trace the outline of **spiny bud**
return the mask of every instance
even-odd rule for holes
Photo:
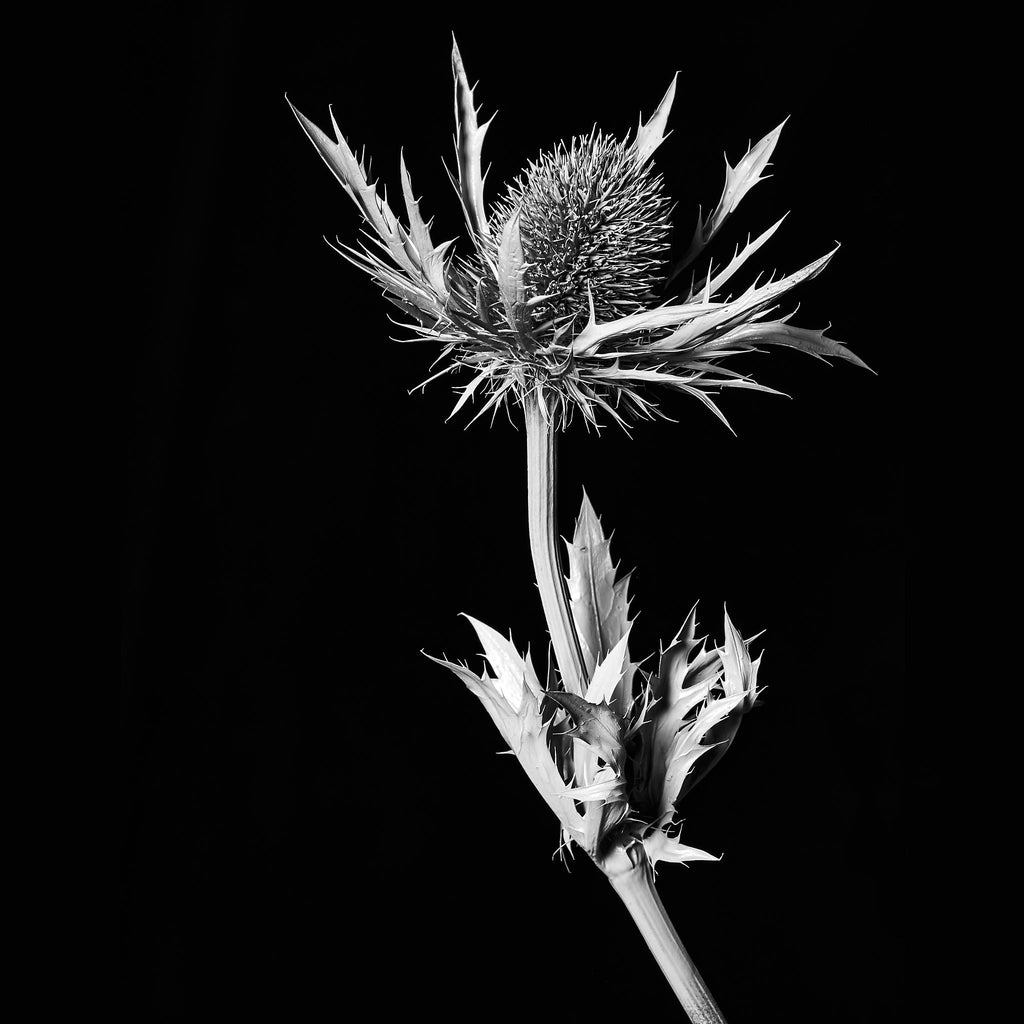
[[[662,179],[650,162],[642,163],[631,145],[594,130],[589,136],[577,137],[537,157],[497,203],[496,222],[503,223],[518,210],[526,268],[526,285],[533,296],[548,295],[552,298],[535,308],[535,323],[553,319],[558,326],[574,318],[580,331],[588,320],[591,295],[598,322],[609,320],[644,309],[659,281],[668,250],[670,203],[662,191]]]

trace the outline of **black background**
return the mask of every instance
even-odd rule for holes
[[[602,876],[580,859],[569,874],[553,856],[558,829],[472,695],[419,651],[476,658],[465,610],[541,653],[546,645],[526,542],[523,434],[506,420],[444,422],[454,398],[448,381],[408,394],[429,373],[429,349],[390,343],[387,302],[320,237],[356,238],[357,213],[291,118],[282,94],[323,126],[329,101],[348,139],[374,156],[374,170],[397,198],[400,145],[438,240],[461,234],[461,217],[441,162],[452,155],[450,32],[455,29],[484,116],[501,109],[485,144],[490,196],[537,151],[594,124],[622,134],[656,106],[676,69],[682,70],[669,139],[656,158],[677,203],[678,242],[688,241],[698,206],[718,199],[724,165],[789,114],[770,179],[747,196],[714,252],[792,212],[756,263],[790,272],[843,242],[826,274],[800,290],[799,324],[832,327],[879,375],[778,350],[747,364],[793,400],[736,391],[722,399],[737,438],[694,402],[668,396],[662,405],[677,421],[595,436],[575,427],[562,445],[562,527],[567,533],[585,483],[624,568],[634,567],[635,655],[670,637],[698,597],[703,628],[720,638],[722,602],[746,635],[763,628],[765,704],[746,721],[731,752],[687,800],[684,841],[725,855],[721,863],[662,869],[659,888],[679,930],[730,1021],[879,1021],[899,1018],[903,945],[900,727],[904,668],[904,358],[898,283],[902,111],[912,90],[912,56],[883,44],[891,31],[868,12],[780,7],[752,18],[688,4],[623,10],[497,7],[469,16],[291,6],[276,9],[153,7],[132,29],[136,164],[130,180],[137,325],[126,356],[129,477],[124,506],[124,1001],[131,1020],[390,1018],[439,1013],[452,1021],[676,1012],[671,992]]]

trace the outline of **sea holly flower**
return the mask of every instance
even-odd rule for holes
[[[367,235],[357,248],[337,241],[338,252],[372,277],[404,315],[410,339],[437,344],[450,359],[442,373],[465,367],[475,374],[463,388],[456,410],[475,395],[486,396],[478,416],[501,403],[540,393],[560,424],[578,410],[595,426],[601,413],[621,424],[658,413],[648,386],[659,385],[696,397],[724,420],[710,396],[727,388],[769,389],[722,364],[738,354],[777,344],[862,365],[858,357],[823,331],[797,327],[777,311],[780,300],[827,265],[835,249],[789,275],[756,281],[736,293],[728,291],[742,267],[779,230],[781,220],[737,249],[723,265],[708,264],[700,273],[686,274],[750,190],[763,179],[783,127],[779,124],[727,170],[722,195],[707,217],[699,217],[691,243],[675,265],[669,262],[670,202],[652,159],[664,140],[676,89],[674,80],[652,116],[621,139],[597,131],[561,144],[532,161],[487,210],[481,149],[491,121],[482,124],[457,45],[452,54],[455,88],[457,179],[453,176],[472,249],[457,255],[453,239],[436,245],[421,212],[403,156],[399,166],[407,223],[403,225],[347,143],[332,114],[333,140],[292,106],[299,123],[363,216]]]
[[[502,405],[521,407],[526,427],[528,522],[532,559],[554,653],[542,684],[530,657],[495,630],[468,616],[484,651],[483,670],[438,658],[477,696],[510,749],[560,824],[563,849],[580,848],[606,873],[693,1022],[724,1020],[678,937],[654,888],[655,865],[717,859],[680,841],[679,803],[731,745],[742,717],[756,703],[758,663],[726,613],[721,646],[697,638],[696,605],[651,670],[631,659],[628,577],[618,578],[600,522],[585,494],[563,572],[557,521],[556,438],[577,411],[592,426],[610,420],[621,425],[660,415],[651,386],[670,388],[696,398],[725,421],[712,397],[728,388],[771,390],[723,363],[740,354],[775,345],[865,365],[825,331],[796,327],[778,305],[796,286],[820,274],[835,250],[786,276],[761,278],[736,291],[735,277],[781,226],[781,220],[737,249],[724,263],[696,264],[747,193],[764,177],[783,125],[768,133],[727,171],[722,195],[707,216],[699,216],[689,246],[673,263],[669,246],[671,205],[652,158],[664,141],[675,92],[674,80],[652,115],[621,139],[596,130],[542,153],[489,205],[485,202],[481,149],[491,122],[481,123],[458,47],[453,47],[457,172],[450,175],[463,211],[470,248],[457,254],[453,239],[435,244],[402,156],[399,176],[407,223],[401,222],[332,118],[332,139],[292,106],[299,123],[363,216],[365,237],[357,247],[337,242],[337,251],[371,277],[401,312],[409,340],[436,344],[448,361],[437,377],[462,368],[471,372],[452,413],[479,397],[479,416]]]

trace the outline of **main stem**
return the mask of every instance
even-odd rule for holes
[[[557,518],[557,437],[552,412],[541,404],[546,400],[536,391],[524,400],[527,443],[528,502],[529,533],[532,558],[543,607],[563,685],[567,691],[581,696],[586,693],[587,675],[569,603],[569,597],[559,558]],[[655,890],[652,869],[645,858],[637,865],[623,863],[618,871],[608,862],[602,867],[630,913],[676,995],[693,1024],[725,1024],[725,1020],[679,938]]]
[[[608,873],[611,884],[622,900],[651,950],[662,971],[693,1024],[725,1024],[725,1019],[676,932],[655,888],[651,866],[645,861],[619,874]]]
[[[525,413],[527,445],[528,507],[529,533],[532,557],[544,612],[563,685],[568,692],[580,695],[585,694],[586,674],[577,636],[571,613],[565,579],[559,561],[557,518],[557,434],[552,422],[553,413],[542,405],[546,399],[535,391],[525,399]]]

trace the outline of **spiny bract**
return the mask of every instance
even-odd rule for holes
[[[578,846],[604,868],[624,852],[631,862],[685,862],[718,858],[680,842],[679,802],[733,742],[743,714],[755,705],[759,659],[751,660],[746,642],[725,614],[725,640],[720,648],[698,638],[695,606],[672,642],[662,651],[655,672],[646,672],[631,660],[628,576],[617,579],[606,536],[585,494],[572,541],[568,546],[570,608],[587,675],[581,687],[573,688],[550,667],[546,687],[542,687],[529,655],[520,655],[511,641],[487,625],[470,618],[492,672],[475,673],[464,665],[433,658],[456,674],[483,704],[508,746],[559,821],[564,849]],[[713,749],[716,757],[697,765]]]
[[[408,225],[402,224],[368,178],[367,166],[353,154],[332,116],[333,140],[292,106],[298,121],[366,220],[368,241],[355,248],[337,242],[338,251],[372,277],[407,318],[412,340],[438,343],[451,359],[440,374],[462,366],[474,371],[452,414],[479,392],[487,396],[478,414],[539,390],[561,427],[577,408],[595,426],[600,410],[622,425],[657,412],[646,386],[663,384],[699,399],[725,421],[709,395],[728,387],[772,390],[721,365],[726,358],[767,345],[785,345],[821,357],[837,357],[864,366],[854,354],[823,332],[792,326],[787,315],[771,319],[779,300],[801,282],[813,277],[830,261],[831,252],[789,276],[755,282],[734,297],[722,291],[742,266],[778,230],[781,220],[742,247],[721,267],[710,266],[672,299],[656,301],[655,289],[679,281],[766,169],[783,126],[775,128],[727,170],[722,196],[708,217],[700,217],[689,248],[673,266],[668,264],[669,204],[650,159],[662,143],[675,92],[675,79],[650,120],[640,122],[634,137],[618,140],[598,132],[560,144],[531,163],[487,214],[483,196],[482,146],[490,121],[481,125],[457,44],[453,46],[458,180],[454,181],[474,251],[455,256],[452,241],[434,245],[402,157],[400,171]]]

